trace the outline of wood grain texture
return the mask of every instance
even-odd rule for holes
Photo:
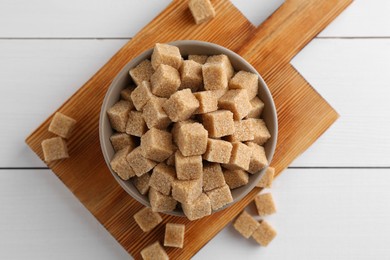
[[[75,130],[75,134],[69,141],[69,149],[72,159],[49,164],[55,173],[76,196],[108,230],[128,252],[138,259],[140,250],[157,240],[162,241],[165,222],[186,223],[186,242],[185,250],[167,248],[168,254],[175,259],[189,259],[229,222],[251,201],[258,191],[254,190],[238,203],[228,209],[201,220],[190,222],[184,218],[165,216],[162,224],[147,234],[143,233],[132,219],[133,214],[143,207],[125,193],[111,176],[103,160],[98,141],[98,124],[100,108],[105,92],[114,77],[127,62],[144,50],[153,46],[155,42],[166,42],[183,39],[194,39],[214,42],[236,51],[249,60],[263,74],[273,93],[278,108],[280,129],[278,146],[274,164],[279,172],[283,169],[321,135],[337,118],[337,114],[288,63],[295,54],[301,48],[346,7],[350,1],[344,0],[289,1],[262,26],[257,29],[251,25],[229,1],[218,0],[213,2],[218,14],[216,18],[209,23],[197,26],[193,22],[185,1],[174,1],[154,20],[136,35],[134,39],[128,43],[77,92],[58,110],[80,121]],[[42,158],[40,142],[51,136],[47,131],[51,116],[27,139],[28,145]],[[298,33],[303,26],[301,37],[291,37],[288,42],[289,48],[282,48],[286,44],[281,36],[292,32],[286,30],[295,29]],[[270,54],[278,50],[277,45],[283,50],[278,57]],[[244,47],[249,41],[251,48]],[[235,23],[226,23],[227,19]],[[313,16],[317,19],[307,19]],[[306,19],[297,19],[302,16]],[[273,59],[266,58],[271,55]]]

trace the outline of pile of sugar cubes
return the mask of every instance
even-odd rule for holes
[[[248,184],[249,175],[256,173],[268,165],[263,145],[271,137],[264,121],[260,118],[264,105],[258,96],[258,75],[244,71],[235,71],[227,55],[206,56],[202,55],[189,55],[184,61],[178,47],[156,43],[151,58],[143,61],[129,71],[130,76],[135,85],[122,89],[121,100],[107,111],[111,126],[116,132],[110,139],[116,153],[111,162],[111,168],[124,180],[132,179],[135,186],[141,194],[148,195],[152,210],[156,212],[167,212],[180,207],[189,220],[194,220],[204,217],[234,201],[230,191]]]

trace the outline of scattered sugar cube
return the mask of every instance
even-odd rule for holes
[[[183,89],[171,95],[169,99],[163,104],[163,108],[166,113],[169,117],[171,121],[175,122],[182,121],[189,119],[199,106],[199,102],[191,91],[190,89]]]
[[[211,0],[190,0],[189,3],[189,8],[196,23],[197,24],[199,24],[207,22],[215,17],[215,11],[210,1]]]
[[[205,90],[214,90],[227,89],[228,85],[227,73],[223,64],[221,63],[207,63],[202,66],[202,71],[204,86]]]
[[[263,219],[260,223],[258,228],[253,232],[252,236],[256,241],[256,242],[262,246],[266,246],[276,237],[277,233],[275,229],[271,226],[264,220]]]
[[[154,47],[151,59],[151,62],[154,69],[157,70],[160,65],[168,65],[178,70],[182,64],[182,56],[181,56],[179,48],[175,46],[166,44],[156,43],[155,47]]]
[[[233,90],[230,90],[218,100],[218,105],[220,109],[225,109],[229,110],[233,113],[234,117],[234,120],[240,120],[247,116],[252,107],[250,103],[250,99],[248,98],[247,91],[244,89],[237,89]]]
[[[133,183],[135,187],[136,187],[140,194],[144,195],[148,193],[150,185],[149,184],[150,179],[151,175],[150,173],[146,173],[139,177],[135,176],[133,179]]]
[[[107,114],[109,118],[111,125],[112,128],[119,132],[125,132],[126,128],[126,125],[129,117],[129,113],[131,109],[131,103],[127,101],[122,100],[118,102],[114,105],[114,106],[109,109],[108,108]]]
[[[180,77],[178,70],[168,65],[161,64],[157,69],[151,78],[152,93],[157,96],[161,97],[168,98],[174,93],[177,91],[180,86],[181,82]]]
[[[149,129],[141,138],[141,143],[142,153],[144,157],[158,162],[161,162],[167,159],[169,156],[173,154],[172,134],[168,132],[154,128]]]
[[[259,216],[264,216],[274,214],[276,211],[276,209],[274,201],[272,196],[271,193],[263,193],[265,194],[260,194],[255,197],[255,203]]]
[[[59,112],[56,112],[49,126],[49,132],[51,132],[63,138],[69,138],[71,135],[74,129],[76,124],[76,120],[63,114]]]
[[[208,161],[210,162],[225,163],[229,163],[233,146],[232,145],[231,143],[223,140],[218,140],[209,138],[207,144],[207,149],[205,153],[204,155],[203,153],[203,159]]]
[[[131,99],[133,103],[136,110],[141,111],[148,101],[154,96],[151,91],[151,83],[147,81],[143,81],[137,86],[131,94]]]
[[[110,137],[110,140],[115,152],[117,152],[122,149],[128,146],[132,147],[131,148],[131,150],[135,148],[137,145],[137,144],[133,137],[125,133],[116,133]]]
[[[169,257],[163,248],[159,243],[158,241],[154,243],[145,248],[140,252],[143,259],[144,260],[169,260]]]
[[[155,212],[166,212],[173,211],[176,207],[177,203],[178,202],[171,197],[172,196],[165,195],[161,193],[155,189],[151,187],[149,191],[149,199],[151,206],[152,210]]]
[[[249,214],[245,211],[243,211],[238,217],[235,221],[233,225],[236,230],[244,237],[248,239],[259,226],[260,224]]]
[[[140,85],[143,81],[150,81],[150,79],[152,75],[154,72],[154,70],[150,61],[148,60],[144,60],[134,68],[130,69],[129,73],[131,77],[136,85]]]
[[[226,141],[227,140],[231,142],[248,141],[255,139],[254,138],[254,130],[252,120],[240,120],[238,121],[234,121],[234,128],[235,130],[233,134],[226,137]]]
[[[210,112],[202,115],[203,124],[204,126],[207,130],[210,137],[215,138],[219,138],[225,136],[230,135],[234,133],[234,126],[233,113],[227,110],[217,110],[219,111]]]
[[[169,247],[183,248],[184,241],[185,225],[181,224],[167,223],[166,225],[164,241],[164,246]]]
[[[224,170],[223,172],[226,183],[229,187],[231,189],[233,189],[241,187],[249,183],[249,177],[248,175],[245,171],[241,170]]]
[[[206,191],[210,191],[217,188],[224,186],[226,184],[222,170],[220,164],[216,163],[208,163],[210,164],[205,164],[203,170],[203,190]]]
[[[189,55],[188,58],[188,60],[192,60],[199,63],[199,64],[203,64],[202,65],[206,63],[208,56],[206,55]]]
[[[127,134],[135,136],[140,137],[147,131],[147,127],[142,113],[137,111],[130,111],[128,114],[128,120],[126,126],[126,132]]]
[[[197,91],[203,84],[202,67],[202,65],[197,62],[190,60],[184,60],[182,64],[179,71],[180,71],[181,79],[181,85],[178,89],[182,89],[189,88],[193,92]]]
[[[265,105],[259,97],[255,97],[250,101],[252,108],[248,114],[247,117],[250,118],[259,118],[261,115]]]
[[[233,78],[229,81],[229,88],[232,89],[245,89],[247,90],[248,98],[251,100],[257,96],[258,92],[258,88],[259,76],[256,74],[244,71],[239,71],[239,72],[235,74]]]
[[[146,104],[143,109],[143,117],[149,129],[154,128],[162,129],[166,129],[169,125],[171,121],[166,113],[163,108],[163,104],[168,100],[166,98],[152,97]]]
[[[221,55],[215,55],[211,56],[207,59],[207,63],[218,63],[222,64],[226,73],[226,75],[228,79],[232,78],[232,77],[234,73],[234,69],[227,55],[223,54],[219,54]]]
[[[266,126],[265,122],[261,119],[249,118],[251,119],[247,119],[252,121],[254,136],[253,142],[258,143],[256,144],[262,145],[268,141],[268,140],[271,136],[267,127]]]
[[[212,210],[217,210],[234,201],[233,200],[229,187],[226,185],[223,186],[210,191],[206,192],[207,196],[210,198]]]
[[[192,123],[196,123],[196,121],[192,120],[185,120],[187,121],[182,121],[174,123],[172,128],[171,131],[174,143],[177,144],[178,140],[177,141],[178,137],[179,129],[180,129],[182,125]]]
[[[274,177],[275,171],[276,170],[272,167],[268,167],[265,172],[261,178],[259,182],[256,186],[256,187],[267,188],[271,188]]]
[[[149,183],[150,187],[151,187],[165,195],[169,195],[171,191],[172,185],[176,177],[175,169],[171,166],[169,166],[164,163],[159,163],[153,170]]]
[[[131,177],[135,176],[135,173],[128,162],[127,161],[126,156],[134,149],[129,146],[128,146],[117,152],[116,153],[110,163],[112,169],[121,179],[126,180],[130,179]]]
[[[142,155],[142,150],[140,146],[133,150],[128,154],[126,158],[131,167],[134,171],[137,176],[141,176],[154,168],[156,164],[156,162],[146,158]]]
[[[147,232],[151,230],[157,226],[158,224],[162,222],[162,220],[161,216],[157,213],[152,211],[152,209],[150,208],[145,207],[134,215],[134,218],[136,222],[139,226],[144,232]]]
[[[184,213],[188,219],[192,221],[193,220],[199,219],[206,216],[210,215],[212,211],[211,208],[211,202],[209,197],[204,193],[202,193],[198,198],[189,203],[182,203],[182,208]]]
[[[240,170],[238,169],[248,170],[249,168],[252,153],[252,149],[250,148],[246,145],[240,142],[236,142],[232,143],[233,147],[229,163],[222,165],[226,168],[232,170]]]
[[[213,91],[200,91],[202,92],[198,92],[194,93],[194,95],[197,99],[199,102],[199,107],[195,112],[195,114],[202,114],[215,111],[218,110],[218,98]]]
[[[67,146],[65,141],[60,137],[55,137],[53,138],[47,139],[43,141],[41,145],[42,147],[45,162],[50,162],[56,160],[64,159],[69,157]]]
[[[174,199],[182,203],[189,203],[193,201],[199,197],[202,193],[202,178],[200,178],[196,180],[174,180],[172,184],[172,195]]]
[[[268,161],[265,152],[264,147],[258,145],[258,144],[251,142],[247,142],[246,144],[252,151],[248,172],[252,173],[250,174],[255,174],[268,165]]]
[[[189,123],[188,124],[184,124],[178,129],[177,138],[177,145],[182,154],[185,156],[201,155],[206,152],[207,146],[208,133],[201,123]]]
[[[177,178],[180,180],[190,180],[197,179],[201,178],[203,171],[202,157],[200,155],[190,156],[183,156],[183,154],[178,150],[175,154],[175,163]]]

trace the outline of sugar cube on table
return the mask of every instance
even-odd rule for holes
[[[151,78],[152,93],[157,96],[161,97],[168,98],[174,93],[177,91],[180,86],[181,82],[180,77],[178,70],[168,65],[163,64],[158,67],[154,73]]]
[[[222,169],[219,163],[208,163],[204,165],[203,170],[203,190],[206,191],[210,191],[214,189],[219,188],[225,185],[226,184]]]
[[[126,158],[128,154],[132,151],[133,147],[127,146],[119,151],[115,153],[115,154],[113,158],[110,163],[112,169],[121,179],[126,180],[130,179],[131,177],[135,176],[135,172],[134,171],[131,167]]]
[[[172,133],[168,132],[154,128],[149,129],[141,138],[141,143],[140,147],[142,148],[142,153],[144,157],[157,162],[162,162],[168,158],[169,156],[173,154]]]
[[[214,90],[227,89],[228,87],[228,78],[227,73],[223,64],[221,63],[207,63],[202,66],[202,70],[203,80],[205,90]]]
[[[146,173],[153,169],[156,165],[157,163],[151,160],[144,157],[142,151],[141,146],[137,147],[128,154],[126,158],[131,167],[137,176],[141,176]]]
[[[184,240],[185,229],[185,225],[183,224],[168,223],[166,224],[164,242],[164,246],[169,247],[183,248]]]
[[[175,46],[167,44],[156,43],[155,47],[154,47],[151,59],[152,66],[157,71],[161,64],[162,65],[168,65],[176,69],[177,70],[181,67],[182,63],[182,56],[181,56],[179,48]]]
[[[228,80],[232,77],[234,73],[234,69],[227,55],[223,54],[219,54],[221,55],[215,55],[208,57],[206,64],[207,63],[217,63],[222,64],[223,67]]]
[[[198,179],[202,177],[203,169],[202,157],[200,155],[190,156],[185,156],[178,150],[175,154],[175,165],[177,177],[180,180],[185,180]]]
[[[171,191],[172,185],[176,177],[175,169],[171,166],[169,166],[164,163],[159,163],[153,170],[149,183],[150,187],[151,187],[165,195],[169,195]]]
[[[271,193],[263,193],[265,194],[260,194],[255,197],[255,203],[259,216],[264,216],[274,214],[276,211],[276,209],[274,201],[272,196]]]
[[[198,123],[187,123],[189,124],[184,124],[178,129],[177,134],[176,143],[179,149],[184,156],[202,155],[206,151],[207,147],[208,133],[206,129],[204,128],[202,124]]]
[[[232,202],[233,202],[233,200],[231,192],[228,186],[226,185],[223,186],[210,191],[206,192],[207,195],[210,199],[212,210],[217,210],[223,207]]]
[[[256,183],[256,187],[267,188],[271,188],[274,177],[275,171],[276,170],[272,167],[268,167],[258,183],[257,185]]]
[[[149,190],[149,199],[151,207],[154,212],[167,212],[172,211],[176,208],[177,202],[178,201],[174,200],[171,196],[162,194],[162,193],[151,187]]]
[[[197,91],[203,84],[202,65],[195,61],[189,60],[184,60],[182,64],[179,71],[181,76],[181,85],[178,89],[183,89],[188,88],[193,92]]]
[[[270,133],[265,123],[262,119],[251,118],[247,119],[252,121],[252,122],[254,137],[253,142],[258,143],[256,144],[262,145],[266,143],[271,137]]]
[[[169,117],[172,122],[184,121],[190,118],[193,114],[199,107],[199,102],[190,89],[183,89],[171,95],[169,99],[163,104],[163,108],[166,113]]]
[[[244,71],[239,71],[239,72],[235,74],[233,78],[229,81],[229,88],[232,89],[245,89],[247,90],[248,98],[251,100],[257,96],[258,92],[258,88],[259,76],[256,74]]]
[[[268,161],[265,152],[264,147],[252,142],[247,142],[246,145],[252,150],[252,154],[250,160],[249,168],[248,171],[252,174],[254,174],[258,172],[265,167],[268,163]]]
[[[199,107],[198,108],[195,112],[195,114],[202,114],[215,111],[218,110],[218,98],[216,94],[212,91],[202,91],[194,93],[194,95],[197,99],[199,103]]]
[[[223,164],[223,167],[232,170],[237,170],[241,169],[244,170],[248,170],[249,168],[252,153],[252,149],[250,148],[246,145],[240,142],[236,142],[232,143],[233,146],[231,156],[228,164]]]
[[[209,162],[224,163],[229,163],[233,146],[231,143],[223,140],[211,139],[210,137],[208,140],[206,152],[203,155],[203,159],[209,161]]]
[[[56,112],[49,126],[49,132],[51,132],[61,137],[66,139],[70,137],[76,125],[76,120],[63,114],[59,112]]]
[[[233,189],[241,187],[249,183],[249,177],[247,172],[242,170],[224,170],[223,172],[226,183],[229,187],[231,189]]]
[[[219,99],[218,104],[219,108],[222,109],[230,110],[233,114],[234,118],[234,120],[240,120],[247,116],[250,111],[251,111],[252,107],[246,89],[232,89],[234,90],[230,90],[224,95]]]
[[[160,245],[158,241],[156,241],[156,242],[150,245],[143,249],[140,253],[143,259],[144,260],[169,260],[169,257],[162,246]]]
[[[264,104],[260,98],[256,96],[256,97],[251,100],[250,102],[252,107],[247,116],[249,118],[259,118],[261,115],[265,105]]]
[[[131,111],[131,106],[130,102],[122,100],[118,102],[113,106],[107,110],[107,114],[112,128],[119,132],[125,132],[126,130],[126,125],[128,121],[129,115],[130,109]]]
[[[146,104],[143,108],[143,117],[145,121],[147,126],[149,129],[154,128],[165,129],[170,125],[172,121],[171,121],[166,113],[163,108],[163,106],[167,99],[166,98],[152,97]]]
[[[128,120],[126,125],[126,129],[125,129],[127,134],[135,136],[140,137],[147,131],[147,127],[144,119],[143,116],[142,112],[136,111],[130,111],[128,114]]]
[[[174,180],[172,184],[172,195],[174,199],[182,203],[190,203],[199,197],[202,193],[202,178],[200,178],[196,180]]]
[[[243,211],[237,218],[234,222],[233,226],[242,236],[248,239],[248,238],[252,236],[253,232],[258,228],[260,224],[249,214],[245,211]]]
[[[204,127],[206,128],[210,137],[214,138],[218,138],[229,135],[233,134],[235,129],[234,130],[234,125],[233,114],[231,111],[227,110],[219,110],[213,112],[207,113],[202,115],[202,119]]]
[[[200,64],[205,64],[207,60],[208,56],[206,55],[188,55],[188,60],[191,60],[199,63]]]
[[[226,141],[227,140],[231,142],[238,142],[249,141],[254,139],[254,130],[252,122],[252,120],[237,120],[239,121],[234,121],[234,132],[233,134],[226,137]]]
[[[139,226],[144,232],[148,232],[155,228],[158,224],[162,222],[162,219],[158,212],[153,212],[151,208],[149,208],[145,207],[139,211],[135,214],[134,213],[134,218],[136,222]]]
[[[151,83],[147,81],[142,81],[133,91],[131,94],[131,99],[137,111],[142,111],[147,102],[154,96],[151,91]]]
[[[137,146],[136,140],[132,137],[129,135],[125,133],[114,133],[110,138],[110,140],[115,152],[116,152],[128,146],[130,146],[132,150],[133,149]]]
[[[65,140],[64,140],[60,137],[56,137],[48,139],[42,141],[41,147],[42,145],[42,148],[45,162],[51,162],[57,160],[68,158],[69,158],[68,149]]]
[[[133,179],[133,183],[135,187],[136,187],[140,194],[144,195],[148,193],[150,187],[149,183],[151,175],[150,173],[146,173],[139,177],[135,176]]]
[[[152,75],[154,72],[154,70],[150,61],[151,60],[144,60],[134,68],[130,69],[129,74],[133,80],[136,85],[140,85],[143,81],[150,81],[150,79]]]
[[[253,232],[252,237],[256,242],[262,246],[266,246],[276,237],[277,233],[275,229],[268,223],[264,220],[262,220],[256,230]]]
[[[194,200],[190,202],[186,203],[182,203],[182,208],[184,213],[188,219],[192,221],[193,220],[199,219],[206,216],[211,215],[212,210],[211,207],[211,202],[209,197],[204,193],[202,193]]]
[[[189,3],[189,8],[196,23],[197,24],[199,24],[207,22],[215,17],[215,11],[210,1],[211,0],[190,0]]]

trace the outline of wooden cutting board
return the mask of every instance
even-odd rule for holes
[[[169,6],[122,48],[86,83],[67,101],[57,110],[76,119],[78,123],[74,134],[68,142],[71,159],[47,164],[51,169],[85,206],[104,226],[121,245],[136,259],[141,259],[140,252],[143,248],[157,240],[163,241],[165,222],[186,223],[185,249],[166,248],[171,259],[189,259],[224,227],[252,200],[260,189],[255,189],[240,202],[227,209],[200,220],[191,222],[183,218],[164,215],[164,222],[149,233],[143,233],[136,224],[132,216],[143,207],[128,195],[115,181],[105,164],[100,148],[98,133],[98,126],[100,109],[106,90],[115,76],[126,63],[145,50],[152,47],[156,42],[167,42],[184,39],[194,39],[217,43],[237,52],[254,65],[266,81],[274,97],[278,113],[279,123],[278,143],[274,159],[272,163],[278,174],[311,145],[339,116],[326,101],[309,85],[288,62],[314,37],[350,4],[353,0],[288,0],[265,22],[256,29],[228,0],[216,0],[212,1],[217,13],[217,17],[210,22],[202,25],[195,25],[188,9],[186,0],[175,0]],[[54,136],[47,131],[51,116],[27,138],[26,142],[42,160],[41,142],[45,139]]]

